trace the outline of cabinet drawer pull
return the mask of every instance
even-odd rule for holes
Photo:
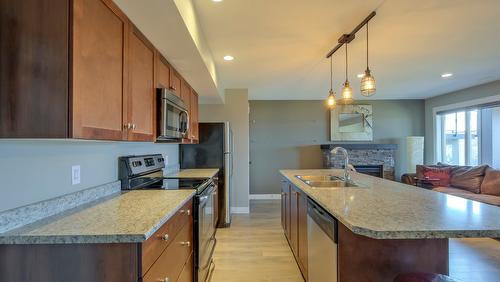
[[[136,124],[132,124],[132,129],[136,130],[134,129],[136,129]]]
[[[191,242],[189,241],[184,241],[179,243],[183,246],[191,247],[189,246],[191,246]]]
[[[177,90],[175,86],[171,86],[170,89],[176,91]]]
[[[167,241],[168,241],[169,237],[169,234],[164,234],[161,238],[162,240]]]
[[[186,215],[190,216],[191,214],[191,213],[190,209],[185,210],[183,209],[182,209],[178,212],[182,214],[185,213],[186,213]]]
[[[164,277],[166,278],[160,279],[157,281],[164,282],[169,282],[169,278],[168,277]]]

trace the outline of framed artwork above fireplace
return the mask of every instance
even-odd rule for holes
[[[373,141],[373,120],[372,105],[339,105],[330,111],[330,141]]]

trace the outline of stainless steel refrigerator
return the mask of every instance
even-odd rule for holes
[[[184,144],[180,145],[179,155],[180,169],[205,168],[219,168],[219,173],[218,175],[219,183],[218,187],[219,191],[219,220],[218,227],[229,227],[231,222],[231,201],[232,187],[233,165],[233,134],[229,122],[219,122],[215,123],[199,123],[199,144]]]

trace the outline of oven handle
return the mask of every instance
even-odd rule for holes
[[[209,257],[212,258],[213,256],[214,251],[217,244],[217,238],[216,240],[215,236],[211,236],[213,237],[209,240],[213,240],[214,241],[214,245],[213,246]],[[200,270],[204,270],[209,267],[210,267],[212,260],[209,260],[206,265],[205,265],[201,267],[200,266]]]

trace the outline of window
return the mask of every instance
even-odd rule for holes
[[[442,152],[441,161],[445,163],[460,165],[477,165],[479,161],[478,126],[477,122],[478,110],[472,110],[470,111],[458,111],[439,115],[439,119],[441,119],[442,130],[441,131],[441,154]]]
[[[494,167],[500,167],[500,105],[488,105],[478,106],[452,111],[438,112],[436,118],[436,128],[437,132],[436,145],[437,161],[449,164],[460,165],[468,165],[473,166],[483,164],[488,164]]]

